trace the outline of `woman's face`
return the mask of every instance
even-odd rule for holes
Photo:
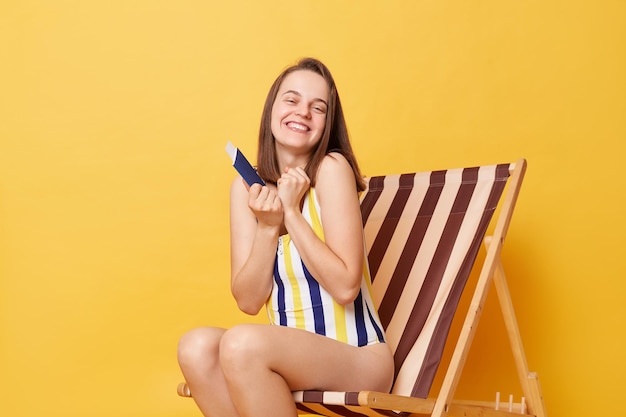
[[[309,156],[321,138],[325,127],[326,115],[328,110],[329,92],[328,84],[322,76],[314,72],[306,70],[297,70],[286,76],[282,82],[272,108],[271,117],[271,128],[276,144],[277,150],[286,150],[293,154]]]

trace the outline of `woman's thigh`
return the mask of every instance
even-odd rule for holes
[[[310,389],[348,391],[371,390],[388,391],[392,385],[394,367],[392,354],[386,344],[379,344],[362,347],[355,347],[333,339],[303,330],[282,326],[249,324],[237,326],[229,330],[223,335],[219,353],[226,362],[241,361],[241,373],[249,366],[264,366],[282,376],[291,390],[305,390]]]

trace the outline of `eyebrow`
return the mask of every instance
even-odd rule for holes
[[[302,96],[298,91],[294,90],[288,90],[281,94],[281,97],[289,93],[294,94],[300,97]],[[328,103],[324,100],[320,98],[316,98],[312,100],[315,101],[319,101],[323,103],[327,106],[328,106]]]

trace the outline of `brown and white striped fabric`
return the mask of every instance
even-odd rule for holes
[[[381,417],[379,416],[400,417],[410,414],[385,410],[380,410],[361,407],[358,401],[358,392],[297,391],[293,393],[296,401],[299,412],[309,414],[333,417],[340,416],[345,417],[362,416]]]
[[[371,177],[361,200],[361,206],[370,270],[373,281],[373,295],[378,308],[381,321],[386,330],[386,338],[395,355],[395,380],[392,394],[423,398],[427,397],[439,365],[452,320],[481,244],[509,177],[509,164],[488,166],[398,175]],[[360,410],[357,400],[358,393],[329,393],[308,391],[293,393],[301,411],[331,416],[401,415],[390,411]]]

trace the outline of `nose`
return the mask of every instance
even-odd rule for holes
[[[307,104],[301,103],[296,110],[296,115],[300,116],[304,118],[309,118],[310,116],[310,110]]]

